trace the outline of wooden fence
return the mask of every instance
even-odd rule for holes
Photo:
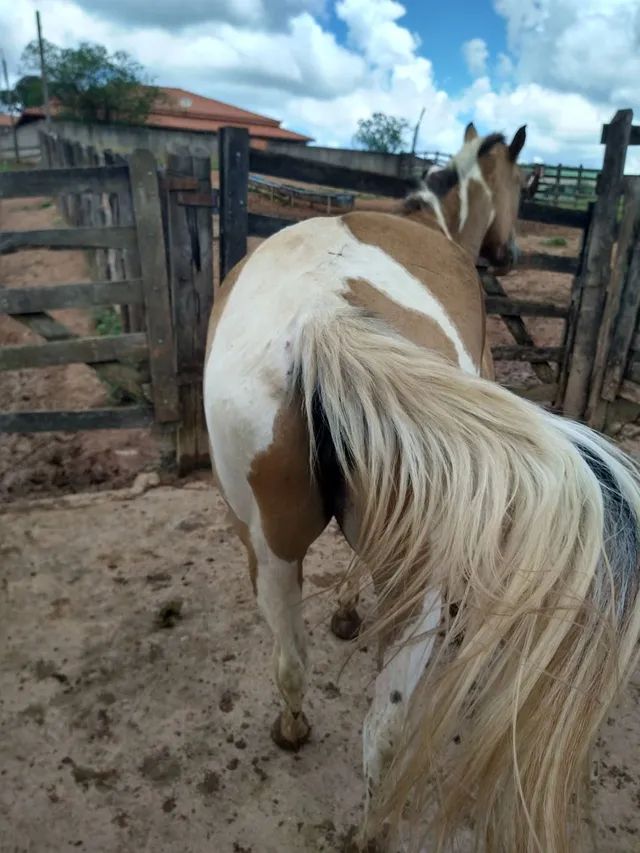
[[[0,370],[72,363],[87,363],[110,388],[115,387],[129,401],[128,405],[80,411],[0,412],[0,431],[18,432],[136,427],[158,424],[175,439],[178,469],[185,472],[208,457],[202,411],[201,376],[208,319],[213,300],[212,217],[213,196],[208,158],[170,156],[167,168],[161,172],[149,151],[137,151],[126,158],[43,134],[40,141],[46,168],[0,174],[0,198],[52,196],[69,227],[25,232],[0,232],[0,254],[31,247],[92,249],[95,281],[79,284],[59,284],[36,287],[0,288],[0,309],[45,339],[43,344],[0,348]],[[120,306],[123,334],[78,338],[46,312],[67,307],[93,308],[103,306]]]
[[[249,174],[257,173],[375,195],[402,198],[412,186],[404,179],[326,165],[278,154],[250,149],[247,131],[239,128],[224,128],[221,132],[219,163],[221,192],[220,201],[220,229],[221,239],[220,268],[221,279],[246,253],[248,236],[266,237],[293,223],[290,219],[248,213],[248,190]],[[569,306],[556,303],[510,298],[499,280],[485,270],[479,270],[486,292],[487,313],[500,316],[514,339],[513,345],[494,347],[493,358],[500,361],[528,361],[542,385],[511,386],[515,392],[548,403],[554,401],[558,388],[559,367],[565,356],[565,346],[549,347],[536,346],[523,318],[529,316],[567,319],[570,312]],[[522,219],[579,228],[585,232],[590,220],[590,212],[556,209],[525,202],[521,207],[520,215]],[[543,252],[532,252],[523,254],[518,262],[519,268],[564,273],[575,276],[580,262],[580,257],[562,257]]]
[[[585,210],[596,200],[600,170],[579,165],[573,166],[558,164],[535,163],[521,166],[523,171],[527,177],[535,170],[539,172],[539,181],[535,196],[535,203],[547,206]],[[430,152],[417,152],[417,156],[429,162],[444,165],[451,159],[451,155],[438,151]],[[638,144],[636,132],[632,132],[629,144]],[[606,143],[605,130],[600,141]]]
[[[616,431],[622,422],[640,415],[640,183],[640,178],[624,178],[624,166],[628,144],[640,144],[640,128],[632,125],[632,110],[620,110],[602,132],[605,154],[593,202],[584,209],[569,209],[523,200],[519,219],[582,229],[581,247],[577,255],[570,257],[541,252],[523,253],[517,268],[572,275],[571,303],[509,298],[500,280],[484,269],[478,269],[484,288],[487,314],[500,316],[515,343],[492,348],[494,361],[528,361],[540,384],[510,385],[512,391],[546,404],[577,419],[585,419],[596,428]],[[382,196],[403,197],[410,185],[403,180],[250,149],[247,131],[227,127],[221,132],[219,164],[221,174],[220,227],[222,245],[220,279],[247,253],[247,236],[266,237],[291,224],[291,220],[248,213],[248,172]],[[537,346],[526,324],[525,317],[559,318],[565,321],[562,344],[555,346]],[[622,199],[623,220],[617,221]],[[612,265],[614,244],[618,245]]]
[[[42,344],[0,348],[0,371],[80,362],[90,365],[102,381],[125,390],[127,405],[81,411],[0,412],[0,430],[13,432],[131,427],[159,424],[174,438],[178,468],[182,473],[208,460],[201,387],[207,324],[213,301],[213,214],[218,211],[220,279],[246,254],[248,236],[266,237],[291,224],[291,220],[248,212],[249,172],[400,199],[409,187],[404,180],[250,149],[246,129],[223,128],[219,136],[220,191],[212,191],[209,159],[184,154],[169,156],[167,168],[160,170],[149,151],[137,151],[125,158],[106,151],[101,153],[43,134],[46,168],[0,174],[0,198],[54,196],[69,227],[23,232],[0,232],[0,254],[33,247],[90,249],[95,255],[95,282],[0,289],[0,309],[45,339]],[[496,361],[528,361],[540,383],[511,389],[610,431],[640,414],[640,179],[623,179],[626,148],[637,137],[630,110],[620,111],[603,133],[607,145],[596,201],[588,210],[568,210],[524,202],[519,213],[522,219],[582,229],[582,248],[576,257],[561,257],[542,252],[526,253],[519,261],[520,268],[572,275],[571,304],[509,297],[498,279],[480,268],[488,313],[501,317],[515,342],[492,349]],[[62,308],[122,305],[123,334],[78,338],[47,312]],[[532,316],[565,320],[564,342],[554,347],[536,345],[525,321]],[[619,199],[623,198],[623,217],[618,223]]]

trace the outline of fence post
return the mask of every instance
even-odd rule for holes
[[[602,429],[606,421],[608,402],[614,402],[623,377],[640,307],[640,282],[633,270],[633,257],[638,248],[640,237],[640,178],[627,178],[625,183],[624,208],[617,244],[615,265],[608,290],[604,316],[600,332],[590,395],[588,416],[590,425],[597,429]]]
[[[143,284],[155,420],[160,423],[177,422],[180,416],[171,310],[166,262],[156,161],[150,152],[145,150],[135,150],[129,160],[131,193],[137,233],[139,267]]]
[[[610,267],[619,198],[622,184],[626,151],[629,142],[633,111],[627,109],[618,111],[609,126],[603,166],[586,249],[584,266],[580,278],[579,303],[574,340],[563,403],[563,412],[569,417],[579,419],[584,416],[587,403]]]
[[[39,131],[38,136],[40,152],[40,157],[41,163],[47,168],[52,168],[51,151],[49,145],[49,136],[43,131]]]
[[[213,236],[211,166],[209,157],[193,157],[187,154],[169,154],[166,174],[166,227],[169,256],[170,281],[176,342],[176,353],[181,417],[177,432],[177,459],[178,473],[183,475],[209,461],[209,447],[203,407],[202,382],[208,324],[213,302]],[[171,190],[171,180],[194,176],[198,183],[196,191]]]
[[[249,136],[246,128],[224,127],[219,130],[220,209],[219,221],[220,233],[220,282],[232,268],[247,254],[248,217]]]

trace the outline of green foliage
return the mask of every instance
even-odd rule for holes
[[[126,53],[119,51],[111,54],[101,45],[83,42],[75,48],[62,48],[45,41],[44,50],[51,99],[57,100],[62,110],[62,115],[88,122],[112,122],[143,123],[158,95],[158,90],[150,85],[143,68]],[[37,42],[32,40],[23,51],[22,62],[24,72],[37,72],[41,66]],[[29,95],[33,97],[38,94],[30,83]],[[22,80],[34,79],[27,74]]]
[[[563,247],[567,245],[567,240],[563,237],[558,236],[554,236],[543,240],[543,245],[553,247]]]
[[[98,310],[94,315],[94,323],[97,334],[101,336],[118,335],[123,333],[122,324],[120,315],[116,308],[109,306]]]
[[[384,153],[399,153],[406,147],[405,136],[409,128],[408,122],[404,119],[377,112],[367,119],[359,119],[358,124],[358,129],[354,137],[354,143],[368,151]]]
[[[0,91],[0,102],[6,106],[20,112],[24,108],[41,106],[43,103],[43,94],[41,77],[33,75],[24,75],[17,82],[12,90],[4,90]]]

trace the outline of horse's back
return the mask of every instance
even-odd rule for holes
[[[262,363],[267,354],[278,367],[276,373],[286,382],[287,369],[286,342],[312,312],[330,315],[345,300],[385,319],[393,329],[419,345],[441,352],[469,372],[478,372],[481,368],[485,327],[484,307],[475,267],[470,256],[438,231],[399,216],[374,212],[353,212],[340,217],[310,219],[285,229],[268,239],[228,277],[221,289],[210,330],[210,348],[215,337],[223,336],[214,346],[225,361],[241,346],[248,357],[251,350]]]

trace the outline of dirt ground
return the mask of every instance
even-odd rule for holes
[[[327,629],[332,602],[326,591],[345,566],[350,551],[332,527],[314,545],[305,567],[311,667],[307,711],[313,727],[312,740],[297,756],[280,752],[269,738],[269,728],[279,708],[271,677],[269,633],[255,606],[240,545],[227,522],[222,502],[205,475],[165,486],[154,472],[158,447],[149,430],[71,434],[0,437],[0,773],[0,853],[54,853],[73,848],[99,853],[174,853],[338,853],[361,814],[361,729],[375,671],[372,653],[356,653],[341,673],[348,651]],[[603,729],[594,781],[593,830],[599,853],[640,852],[640,679],[640,674]],[[0,409],[105,406],[107,393],[89,368],[77,366],[0,374]],[[35,251],[0,257],[0,287],[84,280],[90,275],[82,253]],[[54,208],[44,199],[0,203],[0,228],[61,227]],[[502,280],[511,295],[569,298],[570,277],[521,271]],[[526,249],[576,253],[578,234],[532,226],[521,239]],[[0,344],[15,344],[38,339],[13,320],[0,316]],[[537,343],[558,344],[562,326],[555,321],[527,320]],[[90,333],[94,319],[82,311],[65,311],[54,315],[77,333]],[[536,380],[525,365],[500,365],[503,381]],[[512,342],[500,320],[491,321],[490,332],[495,344]],[[550,235],[567,239],[565,247],[547,246]]]
[[[241,549],[224,516],[223,505],[208,482],[191,482],[171,487],[76,496],[7,507],[0,519],[2,572],[0,634],[3,651],[0,678],[0,852],[5,853],[57,853],[74,847],[97,853],[248,853],[337,853],[359,816],[362,790],[360,738],[374,667],[372,654],[357,653],[340,674],[347,651],[327,629],[331,596],[313,596],[339,577],[349,552],[336,530],[330,528],[313,547],[305,568],[311,667],[307,712],[314,728],[311,742],[297,755],[283,753],[272,744],[268,731],[279,707],[270,675],[270,637],[255,607]],[[636,680],[620,708],[610,718],[602,733],[598,776],[594,782],[595,830],[600,853],[629,853],[640,850],[640,678]]]

